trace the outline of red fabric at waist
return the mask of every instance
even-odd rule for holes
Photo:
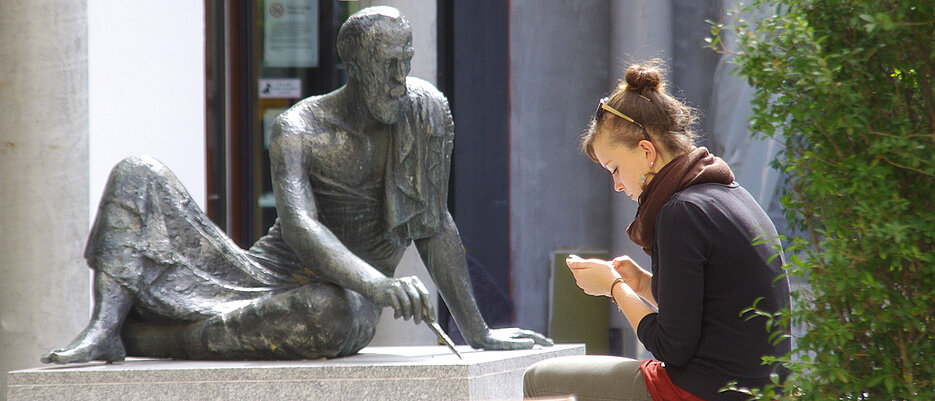
[[[675,385],[671,380],[664,367],[662,362],[651,360],[646,360],[641,363],[640,368],[643,374],[646,385],[651,397],[655,401],[704,401],[704,400]]]

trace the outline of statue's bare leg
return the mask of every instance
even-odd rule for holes
[[[108,362],[123,361],[126,355],[120,336],[120,328],[132,304],[132,297],[128,291],[107,274],[95,272],[94,277],[94,310],[88,326],[69,344],[63,348],[52,350],[41,357],[42,363],[58,363],[62,364],[98,360],[103,360]]]

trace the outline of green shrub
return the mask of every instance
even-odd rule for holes
[[[721,51],[735,54],[736,72],[756,88],[751,128],[759,135],[777,138],[786,145],[775,165],[790,177],[783,199],[788,222],[804,234],[790,245],[789,273],[809,283],[804,290],[794,291],[795,307],[774,317],[802,329],[796,336],[793,354],[781,359],[793,372],[781,387],[752,392],[762,399],[850,400],[935,400],[935,97],[935,0],[762,0],[713,27],[710,44]],[[737,35],[737,49],[720,47],[724,29]],[[770,17],[755,20],[756,10],[770,10]]]

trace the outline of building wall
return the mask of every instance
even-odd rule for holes
[[[205,205],[206,160],[205,153],[205,28],[204,5],[201,1],[171,0],[152,2],[132,2],[116,0],[88,0],[88,51],[90,130],[89,141],[90,215],[93,219],[110,170],[119,161],[127,156],[144,154],[153,156],[167,165],[178,177],[201,207]]]
[[[532,0],[512,0],[510,6],[510,199],[512,293],[516,309],[514,322],[521,327],[545,333],[547,328],[550,254],[555,248],[608,247],[610,226],[607,222],[610,196],[610,177],[576,150],[578,138],[585,129],[599,99],[608,89],[609,65],[609,3],[605,0],[544,1]]]
[[[501,327],[512,323],[514,309],[510,299],[509,148],[509,40],[509,4],[500,0],[474,0],[470,2],[444,0],[450,12],[448,47],[449,57],[445,72],[448,78],[446,93],[452,106],[456,131],[449,189],[449,206],[457,224],[469,262],[473,287],[481,311],[490,326]]]

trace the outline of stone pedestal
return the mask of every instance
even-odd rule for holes
[[[444,346],[396,347],[368,347],[355,356],[330,360],[298,361],[189,361],[131,358],[120,364],[93,363],[61,366],[52,366],[8,372],[8,401],[40,400],[264,400],[522,400],[522,377],[524,370],[534,362],[552,357],[585,354],[585,347],[581,344],[562,344],[554,346],[521,351],[479,351],[466,346],[457,347],[464,359],[460,360]]]

